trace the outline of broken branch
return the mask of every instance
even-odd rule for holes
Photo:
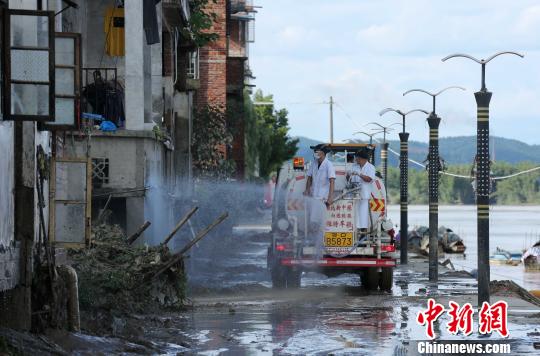
[[[189,211],[178,223],[174,229],[171,232],[164,240],[162,244],[165,245],[173,238],[176,233],[190,218],[198,209],[198,207],[195,207]]]
[[[138,238],[151,224],[151,222],[149,221],[145,221],[145,223],[141,226],[139,228],[136,232],[129,237],[127,239],[127,243],[130,245],[134,243]]]
[[[184,254],[188,251],[197,243],[203,238],[215,227],[228,217],[228,213],[226,212],[216,219],[213,223],[208,226],[203,230],[193,239],[179,252],[172,256],[171,260],[162,268],[151,277],[151,279],[155,279],[174,265],[180,261]]]

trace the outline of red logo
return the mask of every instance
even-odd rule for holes
[[[473,318],[474,311],[471,304],[467,303],[462,307],[460,308],[459,304],[452,301],[449,302],[450,309],[448,313],[451,319],[447,325],[447,329],[451,334],[456,335],[458,331],[462,331],[465,336],[470,335],[473,330]]]
[[[508,337],[509,335],[507,324],[507,314],[508,306],[505,301],[500,301],[491,304],[484,302],[478,314],[479,322],[479,326],[478,330],[480,334],[489,334],[496,331],[503,337]],[[450,334],[457,335],[460,331],[466,336],[470,335],[473,330],[473,316],[475,312],[471,304],[466,302],[462,307],[457,303],[450,300],[449,305],[450,308],[446,310],[450,320],[445,326]],[[435,339],[434,327],[433,323],[444,313],[445,309],[443,305],[437,303],[433,298],[428,299],[427,309],[419,312],[416,319],[418,323],[426,328],[426,334],[429,339]]]
[[[421,326],[426,325],[426,335],[431,339],[435,338],[433,327],[433,323],[443,314],[444,310],[444,305],[436,303],[434,299],[430,298],[428,301],[428,307],[426,311],[420,312],[417,316],[417,321]]]
[[[508,304],[504,301],[499,301],[491,305],[485,301],[479,313],[479,332],[482,334],[488,334],[497,331],[502,337],[506,337],[509,335],[507,325],[507,314]]]

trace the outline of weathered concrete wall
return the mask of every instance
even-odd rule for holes
[[[109,158],[109,183],[103,185],[103,189],[128,189],[143,188],[145,183],[145,164],[147,153],[144,141],[148,140],[155,143],[154,134],[148,131],[136,131],[120,130],[115,133],[96,133],[92,136],[90,154],[92,158]],[[76,155],[82,157],[86,156],[86,141],[76,142],[75,151]]]
[[[20,269],[20,249],[15,247],[0,247],[0,292],[14,288],[18,284],[20,277],[19,273]]]
[[[14,149],[13,122],[8,122],[0,121],[0,145],[3,149],[3,153],[0,157],[0,173],[0,220],[2,223],[0,225],[0,291],[11,289],[19,282],[19,249],[15,247],[14,233]]]
[[[4,172],[0,176],[0,221],[3,221],[0,225],[0,248],[9,246],[13,243],[14,225],[14,173],[13,175],[14,167],[13,134],[13,122],[8,122],[0,121],[0,146],[4,152],[0,156],[0,172]]]
[[[155,140],[153,132],[147,131],[136,131],[120,130],[115,133],[94,133],[91,143],[90,158],[109,158],[109,183],[103,185],[100,189],[104,191],[115,190],[129,190],[150,187],[147,191],[132,192],[119,195],[126,197],[126,231],[128,235],[134,232],[144,221],[158,215],[149,214],[150,209],[161,214],[166,210],[147,201],[149,196],[155,192],[167,191],[167,185],[169,168],[166,167],[167,161],[165,151],[168,151],[161,142]],[[86,156],[86,141],[76,141],[74,149],[68,148],[68,152],[74,152],[76,156]]]

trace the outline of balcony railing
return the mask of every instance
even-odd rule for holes
[[[83,116],[93,117],[91,120],[83,120],[83,126],[89,127],[101,121],[111,121],[118,127],[124,127],[125,120],[124,101],[124,89],[119,83],[117,79],[117,68],[83,68],[82,110]],[[94,115],[83,115],[85,113]]]

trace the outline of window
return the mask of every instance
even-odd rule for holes
[[[92,182],[93,186],[97,188],[101,187],[105,184],[109,183],[109,158],[92,158]]]
[[[40,128],[48,130],[55,130],[78,129],[80,121],[80,109],[81,77],[81,57],[80,48],[81,38],[80,34],[72,33],[59,32],[55,34],[55,109],[54,122],[48,122],[43,124]]]
[[[199,50],[197,49],[188,53],[188,61],[187,74],[187,78],[192,79],[199,79]]]
[[[54,12],[27,10],[11,10],[4,10],[3,19],[5,23],[5,46],[4,61],[3,106],[4,120],[53,121],[55,109],[54,90],[55,84],[54,77],[55,73],[54,66]]]

